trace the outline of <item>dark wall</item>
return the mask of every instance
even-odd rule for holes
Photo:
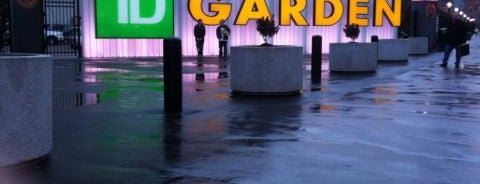
[[[398,29],[398,38],[401,38],[407,36],[411,36],[413,35],[412,23],[412,17],[413,15],[411,9],[412,5],[412,1],[410,0],[402,0],[402,4],[401,23],[400,27]]]
[[[28,53],[44,53],[43,44],[44,31],[43,30],[43,13],[42,9],[43,1],[39,0],[24,1],[10,0],[11,12],[10,17],[11,15],[11,40],[12,44],[11,48],[11,52]],[[19,2],[25,2],[24,4],[20,4]]]
[[[437,45],[437,15],[436,13],[434,17],[431,17],[427,16],[427,12],[426,10],[428,5],[433,3],[436,4],[436,2],[428,1],[416,1],[412,2],[412,11],[413,19],[412,23],[413,31],[413,36],[416,37],[428,37],[429,39],[429,50],[433,50],[436,49]]]

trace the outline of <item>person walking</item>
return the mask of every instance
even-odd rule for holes
[[[4,39],[5,34],[5,30],[1,25],[0,28],[0,52],[4,51],[3,50],[4,45],[5,41],[5,37]]]
[[[4,51],[3,50],[4,45],[6,41],[5,40],[6,30],[5,26],[6,28],[4,16],[3,17],[2,12],[0,12],[0,52]]]
[[[446,38],[446,46],[443,61],[441,65],[440,63],[440,66],[446,68],[448,65],[448,60],[453,49],[455,49],[456,53],[456,57],[455,68],[460,68],[461,59],[460,50],[459,46],[466,42],[467,40],[467,32],[465,24],[456,16],[458,15],[453,15],[452,18],[447,27]]]
[[[228,42],[230,35],[231,31],[229,27],[226,25],[224,20],[221,20],[219,25],[216,30],[216,35],[219,41],[219,57],[226,57],[227,55],[227,48]]]
[[[194,34],[196,43],[197,53],[198,56],[203,56],[203,52],[204,44],[205,40],[204,39],[206,34],[206,30],[204,25],[202,19],[200,19],[197,21],[197,25],[195,25],[194,30]]]

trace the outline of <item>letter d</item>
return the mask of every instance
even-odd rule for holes
[[[163,20],[165,14],[166,4],[165,0],[156,0],[155,8],[155,12],[153,16],[151,17],[141,17],[140,10],[140,0],[130,0],[130,9],[131,7],[130,22],[132,24],[155,24]]]
[[[121,24],[127,24],[129,23],[128,19],[129,15],[128,0],[118,0],[118,23]]]

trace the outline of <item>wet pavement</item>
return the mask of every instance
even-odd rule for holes
[[[37,162],[12,168],[0,169],[0,184],[66,183],[71,184],[96,183],[237,184],[364,183],[426,183],[439,184],[478,183],[480,175],[480,39],[471,41],[471,55],[464,58],[462,69],[453,69],[453,53],[448,70],[439,67],[442,52],[423,56],[411,56],[409,62],[397,63],[380,63],[378,72],[370,74],[329,74],[328,61],[324,60],[322,82],[312,84],[309,74],[310,62],[307,57],[303,94],[297,96],[275,97],[257,97],[233,96],[229,88],[228,60],[185,58],[183,68],[184,111],[181,118],[167,118],[163,112],[163,80],[161,59],[130,59],[90,60],[56,59],[54,71],[54,149],[48,158]]]

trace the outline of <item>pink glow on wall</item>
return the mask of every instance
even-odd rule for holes
[[[84,49],[84,56],[90,58],[119,57],[158,57],[163,56],[163,40],[159,39],[96,39],[95,34],[94,0],[83,0]],[[311,37],[314,35],[322,35],[323,39],[323,53],[329,53],[329,43],[346,42],[351,41],[343,35],[343,26],[346,22],[346,6],[344,11],[345,13],[341,21],[335,25],[326,27],[313,26],[313,0],[308,2],[307,8],[303,13],[310,25],[302,27],[298,26],[282,26],[279,32],[273,39],[273,43],[277,45],[294,45],[303,46],[305,53],[311,53]],[[197,55],[193,30],[196,22],[190,15],[187,6],[188,0],[179,0],[175,2],[175,29],[177,37],[182,39],[183,54],[187,56]],[[255,28],[256,24],[255,21],[251,21],[245,26],[234,26],[233,22],[243,1],[241,0],[223,0],[233,5],[233,9],[230,19],[227,23],[232,30],[232,36],[229,43],[231,46],[246,45],[258,45],[263,42],[262,38],[257,32]],[[374,27],[372,26],[361,28],[361,33],[356,42],[369,42],[372,35],[378,35],[380,39],[396,38],[396,32],[397,28],[391,27],[388,21],[384,20],[385,24],[383,27]],[[218,43],[215,32],[216,26],[206,26],[207,32],[205,39],[204,55],[218,55]],[[278,24],[279,6],[279,0],[267,0],[271,13],[275,15]],[[204,0],[204,9],[208,11],[208,3],[213,2],[217,2],[217,0]],[[370,1],[370,16],[369,23],[372,24],[373,1]],[[327,5],[326,14],[330,14],[331,8]],[[343,4],[347,4],[348,0],[342,0]]]

